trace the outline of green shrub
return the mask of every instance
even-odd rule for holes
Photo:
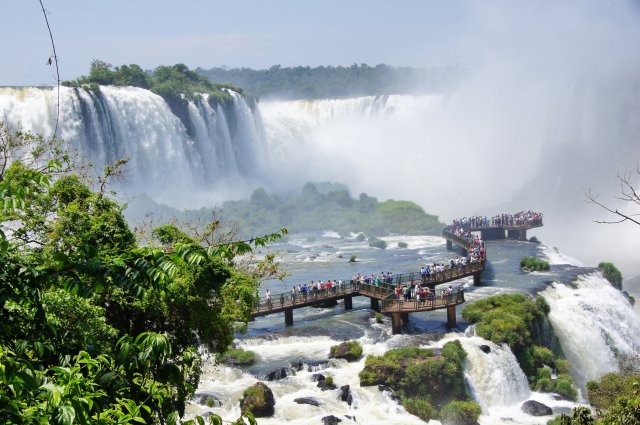
[[[603,276],[617,289],[622,290],[622,275],[620,271],[616,267],[613,263],[607,262],[602,262],[598,264],[598,267],[602,269]]]
[[[536,383],[535,388],[536,391],[543,392],[553,392],[555,389],[555,383],[549,378],[544,377],[546,378],[539,378]]]
[[[551,379],[552,373],[551,369],[550,369],[546,367],[539,367],[537,371],[537,379],[538,381],[542,379]]]
[[[555,362],[555,369],[558,374],[569,374],[570,366],[569,362],[565,359],[557,359]]]
[[[384,317],[384,315],[378,312],[376,312],[375,315],[375,319],[376,323],[383,323]]]
[[[621,373],[614,372],[603,375],[599,381],[589,381],[587,384],[587,397],[591,405],[600,411],[604,412],[613,406],[617,397],[621,395],[628,395],[633,393],[634,385],[640,385],[640,376],[636,375],[625,375]]]
[[[419,398],[403,398],[402,403],[405,408],[407,412],[418,417],[424,421],[429,422],[434,416],[435,410],[431,404],[427,400]]]
[[[355,256],[357,255],[351,255],[349,262],[356,262],[357,257]]]
[[[361,242],[365,240],[366,239],[366,235],[363,233],[359,233],[356,238],[357,241]]]
[[[348,361],[355,361],[359,359],[362,355],[363,349],[360,343],[356,340],[352,340],[335,345],[330,348],[330,358],[342,358]]]
[[[443,406],[440,411],[440,416],[441,422],[445,425],[474,425],[477,423],[478,419],[482,412],[481,408],[477,402],[473,401],[451,401]]]
[[[373,237],[369,237],[369,246],[381,249],[386,249],[387,245],[386,241],[383,240],[378,238]]]
[[[231,364],[241,366],[246,366],[254,364],[255,360],[255,353],[251,351],[246,351],[240,348],[238,349],[232,349],[226,352],[223,356],[222,361]]]
[[[522,258],[520,264],[521,268],[528,271],[532,271],[549,270],[550,267],[548,262],[544,260],[539,259],[535,257],[528,256]]]
[[[539,346],[534,346],[532,351],[532,355],[535,362],[536,362],[536,366],[540,367],[544,365],[551,366],[549,367],[554,367],[555,362],[553,353],[548,348]]]
[[[397,243],[398,248],[408,248],[408,246],[407,242],[405,242],[401,241]]]
[[[333,385],[334,381],[333,377],[331,375],[327,375],[325,379],[325,383],[330,386],[331,385]]]
[[[563,374],[558,376],[555,382],[555,387],[554,391],[564,397],[565,399],[573,401],[577,401],[577,390],[573,384],[570,375]]]

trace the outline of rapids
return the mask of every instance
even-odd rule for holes
[[[235,346],[254,351],[257,356],[256,364],[241,370],[207,361],[199,392],[212,394],[222,402],[220,406],[211,408],[194,402],[188,408],[188,415],[216,412],[228,421],[239,416],[239,403],[243,390],[276,368],[287,368],[287,378],[265,383],[273,390],[276,400],[275,417],[258,419],[261,424],[291,423],[296,424],[321,423],[321,418],[330,415],[338,417],[346,424],[411,424],[424,422],[409,414],[386,392],[374,387],[360,387],[358,377],[367,355],[381,355],[388,349],[411,345],[436,348],[453,339],[459,339],[467,353],[465,376],[471,396],[483,407],[480,424],[545,424],[551,417],[534,417],[521,412],[520,407],[525,400],[536,400],[550,406],[556,414],[569,412],[577,403],[555,399],[552,394],[533,392],[509,348],[477,337],[458,312],[458,327],[449,331],[445,326],[446,318],[444,312],[414,313],[401,335],[391,335],[389,318],[378,324],[371,314],[367,298],[354,299],[353,310],[345,311],[341,304],[333,308],[305,308],[294,311],[294,325],[286,328],[281,314],[259,318],[249,324],[248,333],[236,335]],[[493,295],[510,292],[541,293],[551,305],[550,323],[563,351],[573,365],[571,374],[581,386],[585,379],[596,379],[600,374],[617,368],[615,353],[627,352],[640,346],[638,318],[624,297],[605,280],[596,269],[569,264],[560,253],[541,244],[505,240],[486,242],[489,264],[483,275],[482,285],[477,287],[469,280],[464,282],[467,302]],[[338,238],[335,232],[327,231],[314,234],[297,234],[271,248],[280,253],[290,274],[283,282],[268,282],[263,285],[274,293],[286,292],[297,282],[331,278],[347,279],[356,273],[378,273],[382,270],[399,273],[417,270],[423,263],[444,260],[457,254],[447,251],[442,237],[393,236],[388,238],[389,248],[385,250],[371,248],[352,237]],[[357,339],[363,345],[364,355],[360,361],[351,363],[341,360],[328,360],[330,346],[349,339]],[[349,384],[353,397],[352,406],[338,399],[339,390],[321,391],[311,377],[315,372],[333,376],[337,388]],[[523,273],[519,267],[520,258],[527,255],[544,256],[558,257],[548,272]],[[321,402],[320,406],[299,405],[292,400],[299,397],[314,397]],[[583,326],[604,328],[587,341]],[[602,344],[599,350],[584,349],[585,344]],[[356,254],[359,260],[356,264],[347,262],[350,254]],[[607,321],[614,318],[622,325],[606,326]],[[396,248],[399,241],[408,242],[408,249]],[[480,349],[481,344],[489,347],[488,354]],[[305,365],[299,372],[293,369],[300,363]]]

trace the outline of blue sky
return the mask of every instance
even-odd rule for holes
[[[206,68],[218,66],[265,68],[277,64],[284,66],[307,65],[349,65],[353,63],[386,64],[401,66],[434,66],[452,65],[472,67],[484,61],[496,59],[520,63],[575,64],[605,61],[619,63],[636,56],[640,25],[640,12],[636,1],[608,1],[591,0],[569,1],[435,1],[325,0],[321,1],[265,0],[216,1],[116,0],[99,2],[75,0],[44,0],[57,48],[62,79],[70,79],[86,73],[92,59],[98,58],[114,64],[136,63],[148,69],[161,65],[179,63]],[[52,50],[38,0],[4,1],[0,18],[0,47],[4,55],[0,69],[0,85],[51,84],[54,80],[52,70],[44,65]]]

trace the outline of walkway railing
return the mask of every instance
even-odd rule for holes
[[[365,295],[385,301],[390,296],[395,297],[395,288],[406,284],[419,283],[432,286],[471,275],[484,270],[484,260],[425,275],[418,272],[395,275],[391,284],[387,281],[379,284],[363,283],[350,280],[341,285],[333,286],[328,289],[309,290],[304,292],[273,294],[270,299],[262,297],[253,313],[263,313],[267,311],[299,306],[310,305],[323,301],[339,298],[349,294]]]
[[[456,290],[449,293],[447,289],[439,291],[433,291],[424,299],[418,300],[416,296],[409,300],[405,300],[401,294],[399,297],[395,295],[385,298],[382,302],[381,312],[403,311],[430,310],[438,308],[443,308],[447,306],[460,304],[465,302],[464,297],[464,292]]]

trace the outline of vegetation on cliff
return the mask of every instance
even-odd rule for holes
[[[359,374],[361,386],[382,385],[390,387],[400,396],[407,411],[418,416],[427,422],[433,417],[442,417],[442,415],[458,415],[454,411],[463,410],[468,412],[467,405],[451,405],[445,409],[444,406],[453,401],[463,401],[478,405],[470,399],[464,378],[464,361],[467,355],[458,340],[445,343],[441,353],[417,347],[409,347],[389,350],[382,356],[367,356],[364,369]],[[476,414],[471,423],[475,423],[480,413],[479,405]],[[459,416],[466,417],[466,413]]]
[[[573,384],[569,373],[567,361],[557,357],[547,348],[536,344],[540,339],[538,333],[538,324],[545,320],[550,308],[540,295],[533,299],[525,295],[519,294],[508,294],[495,296],[480,300],[465,307],[463,311],[463,317],[470,322],[476,324],[476,330],[478,335],[497,344],[506,343],[510,347],[533,388],[540,391],[555,392],[570,400],[577,400],[577,391]],[[552,370],[557,374],[557,378],[552,380]]]
[[[536,271],[549,270],[550,267],[548,261],[542,260],[535,257],[530,256],[526,256],[521,259],[520,266],[523,270],[528,271]]]
[[[232,341],[234,321],[246,321],[258,298],[258,277],[248,270],[239,269],[234,262],[234,256],[254,249],[244,241],[207,247],[191,242],[175,229],[163,229],[161,243],[141,247],[122,216],[122,206],[109,197],[106,190],[108,178],[117,174],[117,169],[107,166],[96,190],[84,180],[59,141],[23,133],[12,133],[0,124],[0,330],[0,423],[175,423],[184,413],[186,400],[194,393],[199,380],[201,359],[196,346],[201,344],[216,352],[224,352]],[[253,241],[260,245],[276,238],[276,234]]]
[[[622,290],[623,288],[622,283],[623,279],[621,273],[613,263],[607,262],[602,262],[597,265],[602,271],[603,276],[617,289]]]
[[[307,66],[289,67],[273,66],[268,69],[258,70],[247,68],[234,69],[220,68],[205,69],[197,68],[197,72],[213,81],[228,82],[242,87],[249,93],[262,97],[273,97],[281,99],[316,99],[336,97],[400,94],[412,94],[442,92],[456,83],[457,77],[456,69],[446,68],[424,68],[396,67],[380,64],[373,67],[365,64],[354,64],[348,67],[321,66],[313,68]]]

